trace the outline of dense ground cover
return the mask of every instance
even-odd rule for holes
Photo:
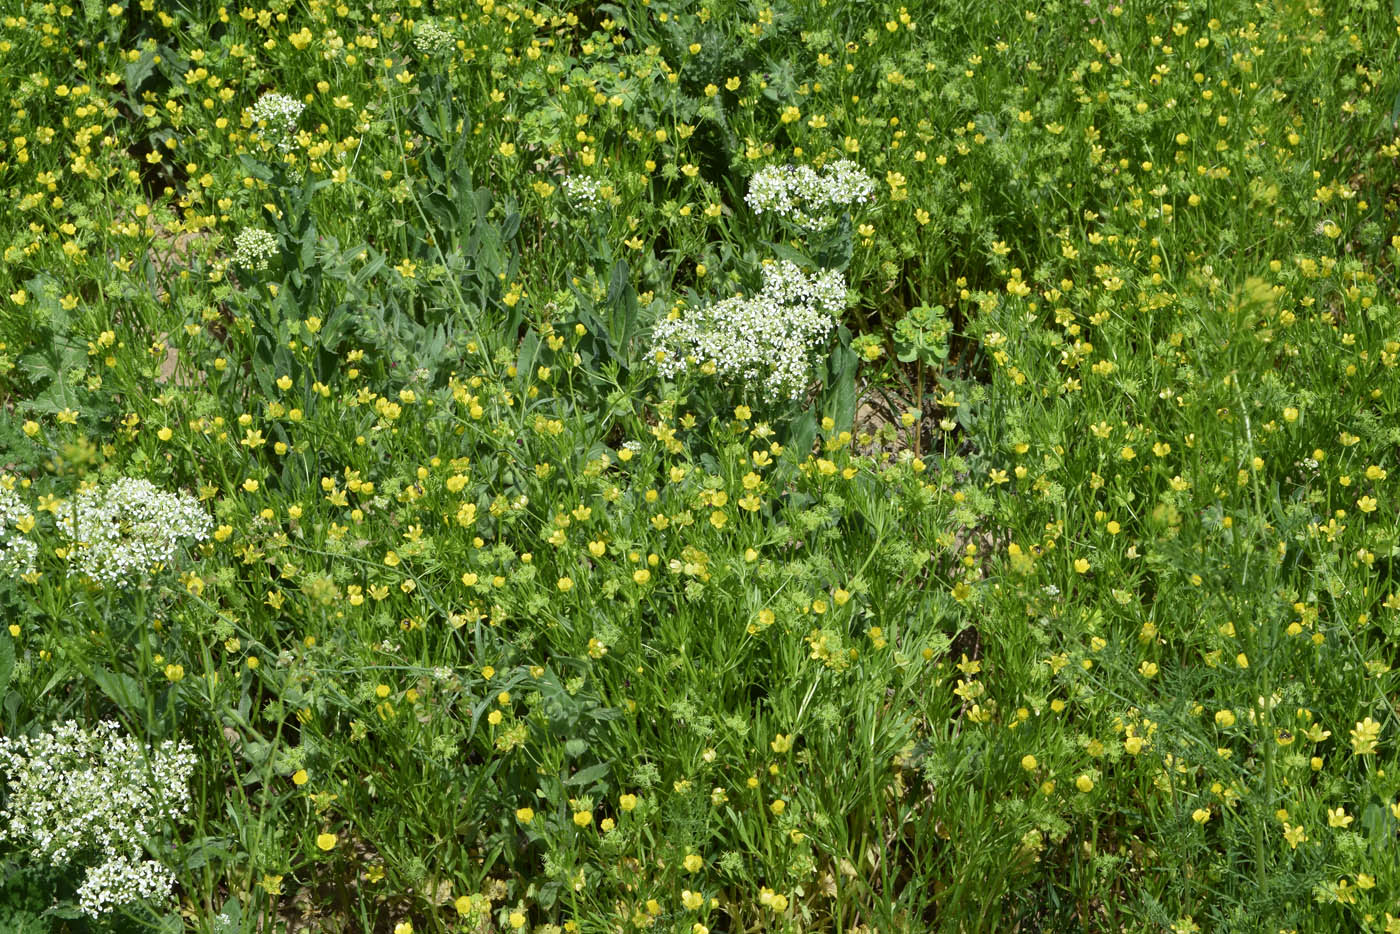
[[[1400,4],[1212,1],[897,4],[821,0],[659,0],[579,5],[492,1],[16,3],[0,19],[0,189],[0,602],[9,632],[0,631],[0,927],[7,931],[861,931],[1400,931],[1400,378],[1400,221]]]

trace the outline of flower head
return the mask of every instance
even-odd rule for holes
[[[652,355],[661,373],[670,378],[691,367],[729,384],[760,383],[767,399],[796,398],[807,388],[811,363],[837,323],[835,316],[846,304],[846,283],[840,271],[828,270],[809,277],[790,261],[767,264],[763,271],[764,285],[754,297],[738,296],[657,322]]]
[[[17,576],[26,574],[33,570],[38,547],[24,534],[33,528],[34,521],[33,513],[22,501],[18,494],[5,483],[6,478],[0,478],[0,572]]]
[[[233,243],[234,247],[233,262],[238,265],[253,270],[266,269],[270,258],[276,255],[278,251],[277,240],[273,234],[260,228],[243,228],[234,237]]]
[[[80,492],[59,516],[59,529],[69,540],[69,575],[84,574],[99,584],[126,588],[155,568],[172,562],[183,539],[204,540],[212,529],[212,520],[191,495],[162,492],[144,478],[122,478],[104,488],[96,487]]]
[[[1374,754],[1377,749],[1381,725],[1369,716],[1357,723],[1350,732],[1351,742],[1354,752],[1358,755]]]
[[[9,773],[8,798],[0,816],[0,841],[18,846],[34,858],[58,868],[86,868],[86,875],[77,892],[80,909],[94,918],[121,906],[168,896],[174,880],[170,869],[145,857],[165,824],[189,811],[188,783],[196,762],[190,747],[169,741],[147,748],[125,734],[117,723],[106,720],[89,730],[69,721],[34,737],[0,737],[0,772]]]
[[[296,124],[304,109],[304,104],[292,97],[275,93],[266,93],[249,109],[248,116],[253,126],[257,128],[264,138],[278,148],[282,153],[290,152],[293,146],[296,129]]]
[[[810,230],[822,230],[831,226],[836,219],[833,209],[847,207],[854,203],[865,203],[874,195],[875,183],[859,166],[848,160],[840,160],[825,167],[821,174],[808,166],[781,165],[764,167],[751,178],[746,201],[755,214],[771,213]]]
[[[416,24],[413,31],[413,43],[419,54],[428,57],[444,54],[452,50],[455,46],[455,40],[452,34],[439,23],[432,20],[425,20]]]

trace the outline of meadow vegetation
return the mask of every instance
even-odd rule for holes
[[[0,666],[0,926],[12,932],[572,932],[1358,932],[1400,934],[1400,129],[1400,2],[751,0],[248,0],[248,6],[205,0],[12,0],[0,20]]]

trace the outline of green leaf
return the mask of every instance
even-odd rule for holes
[[[855,376],[858,365],[858,356],[849,345],[849,333],[843,326],[842,330],[843,338],[841,343],[834,351],[828,363],[830,377],[826,391],[826,414],[835,421],[838,429],[848,429],[853,424],[855,412]]]
[[[787,260],[801,267],[808,268],[816,265],[810,255],[785,243],[772,243],[771,248],[772,253],[779,259]]]
[[[791,445],[797,453],[803,456],[810,452],[816,436],[817,426],[817,420],[815,410],[809,409],[791,424]]]
[[[502,240],[510,240],[515,236],[519,229],[521,218],[519,212],[513,211],[506,215],[505,220],[501,223],[500,233]]]
[[[304,233],[300,251],[300,262],[302,270],[310,270],[316,266],[317,229],[313,220]]]
[[[192,842],[184,848],[183,868],[187,871],[201,868],[208,864],[211,858],[219,856],[227,856],[230,852],[228,838],[214,837],[206,837],[196,842]]]
[[[532,327],[526,333],[521,343],[516,365],[518,375],[528,379],[536,361],[541,344],[538,336]]]
[[[126,89],[128,94],[134,96],[141,86],[154,71],[156,66],[156,49],[148,48],[141,53],[137,61],[128,64],[125,69]]]
[[[4,689],[8,684],[12,675],[15,663],[15,651],[13,641],[8,635],[0,636],[0,690]]]
[[[134,678],[126,674],[113,672],[103,668],[95,668],[91,674],[91,678],[105,695],[126,712],[135,712],[141,708],[143,693],[140,683]]]
[[[239,154],[238,158],[240,164],[247,173],[255,178],[267,182],[273,181],[273,172],[270,166],[246,154]]]
[[[385,267],[386,261],[383,254],[375,253],[353,277],[352,282],[355,289],[360,289],[376,274]]]
[[[582,786],[591,784],[609,774],[611,767],[611,763],[602,763],[582,769],[564,781],[565,786]]]
[[[627,279],[630,269],[625,259],[618,259],[611,270],[609,284],[606,301],[609,305],[617,302],[627,284]]]
[[[222,921],[221,927],[226,930],[240,930],[243,917],[241,902],[237,896],[231,896],[225,903],[220,914]]]

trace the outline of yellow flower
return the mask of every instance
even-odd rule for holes
[[[309,778],[306,769],[299,769],[293,774],[292,779],[295,786],[302,786],[307,784]]]
[[[529,807],[522,807],[515,812],[516,819],[523,824],[530,824],[536,813]]]
[[[1093,780],[1087,774],[1081,774],[1076,780],[1076,787],[1082,793],[1087,793],[1093,790],[1094,786]]]
[[[681,896],[682,903],[685,908],[692,911],[697,910],[703,905],[704,901],[703,895],[687,889],[682,891]]]
[[[573,822],[580,827],[586,827],[592,822],[593,816],[591,811],[578,811],[573,814]]]
[[[508,920],[511,928],[517,930],[525,926],[526,920],[525,915],[519,911],[513,911],[509,916]]]
[[[773,752],[781,754],[786,752],[791,748],[792,742],[792,738],[790,735],[778,734],[773,741],[770,742],[770,747]]]
[[[703,866],[703,859],[697,854],[688,854],[684,859],[683,863],[685,870],[690,873],[698,872]]]
[[[1021,767],[1027,771],[1034,771],[1038,766],[1038,760],[1034,755],[1028,754],[1021,759]]]
[[[636,807],[637,801],[636,795],[632,794],[622,794],[619,799],[619,805],[620,809],[626,812],[630,812]]]
[[[1353,822],[1354,818],[1346,813],[1344,807],[1338,807],[1327,811],[1329,827],[1340,827],[1344,828]]]
[[[1211,814],[1209,810],[1204,808],[1197,808],[1192,815],[1192,819],[1199,824],[1205,824],[1210,818]]]
[[[1362,721],[1358,722],[1350,732],[1352,746],[1355,753],[1359,755],[1371,754],[1376,752],[1381,725],[1369,716]]]
[[[335,847],[337,842],[337,836],[332,833],[320,833],[316,839],[316,844],[319,849],[323,851],[329,851]]]

